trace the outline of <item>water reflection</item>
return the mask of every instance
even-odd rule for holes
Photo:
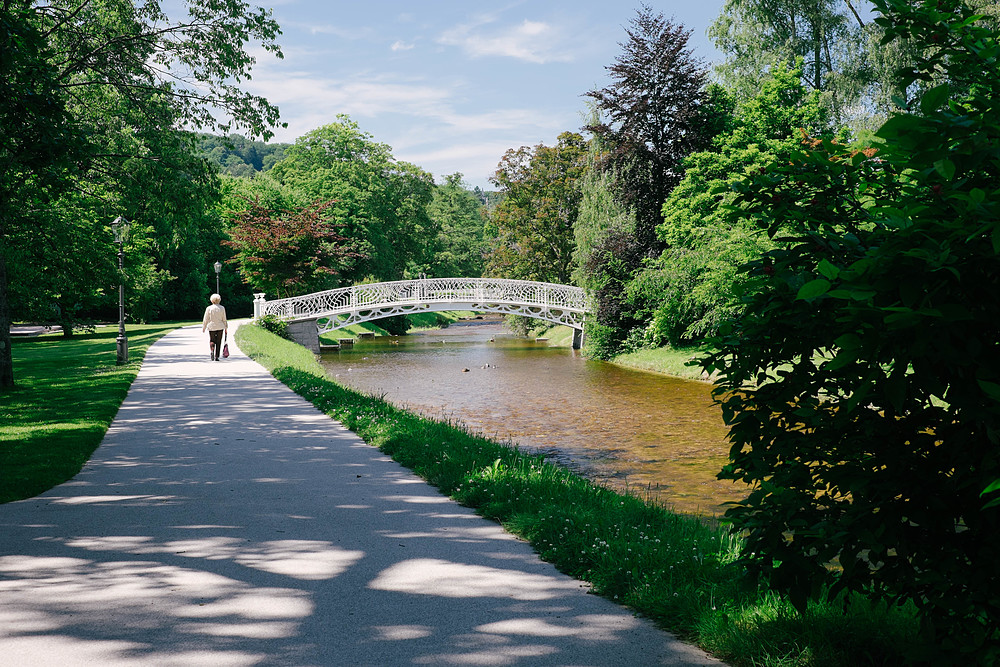
[[[719,409],[711,402],[709,385],[626,369],[583,358],[578,352],[509,336],[498,324],[468,323],[437,331],[397,338],[359,341],[357,346],[323,354],[322,360],[329,373],[352,388],[385,396],[389,401],[425,415],[462,421],[473,430],[495,438],[514,441],[525,450],[542,453],[584,475],[611,486],[649,494],[681,511],[720,515],[722,503],[741,498],[740,488],[714,478],[725,461],[727,443]]]

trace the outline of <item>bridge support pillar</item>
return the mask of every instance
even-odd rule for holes
[[[583,345],[584,333],[584,329],[577,329],[573,328],[573,337],[572,348],[577,350],[581,349]]]
[[[290,338],[297,343],[317,354],[320,352],[319,338],[316,319],[289,322],[287,331]]]

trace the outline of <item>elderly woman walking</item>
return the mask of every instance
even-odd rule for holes
[[[220,305],[221,297],[219,294],[212,294],[210,298],[211,304],[206,308],[203,319],[203,332],[207,329],[209,333],[210,345],[210,359],[219,360],[222,349],[222,343],[223,335],[228,329],[228,325],[225,308]]]

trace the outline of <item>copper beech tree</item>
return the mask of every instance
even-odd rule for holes
[[[231,213],[231,225],[228,231],[231,239],[223,242],[237,252],[232,261],[237,267],[244,279],[256,289],[278,298],[296,294],[336,287],[338,275],[364,256],[354,249],[354,244],[337,230],[344,227],[331,221],[328,213],[333,201],[317,202],[298,209],[283,210],[264,207],[257,201],[252,201],[246,210]]]

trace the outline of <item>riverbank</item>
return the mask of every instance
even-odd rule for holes
[[[664,347],[653,349],[645,349],[630,353],[618,355],[609,360],[610,363],[638,370],[660,373],[692,380],[707,382],[711,381],[705,372],[696,365],[689,365],[691,361],[705,350],[700,345],[681,348]]]
[[[803,617],[766,589],[745,588],[733,563],[739,543],[726,531],[593,484],[538,457],[466,432],[459,425],[418,417],[379,399],[348,390],[327,377],[313,355],[303,348],[254,327],[242,327],[238,336],[241,348],[304,398],[451,496],[531,543],[541,556],[565,572],[590,583],[595,592],[629,606],[673,632],[692,640],[733,665],[824,665],[905,664],[905,649],[919,644],[913,617],[854,598],[845,606],[843,601],[811,605]]]
[[[65,338],[61,332],[12,340],[12,350],[17,388],[3,392],[0,420],[0,504],[32,497],[74,477],[100,443],[135,377],[148,346],[183,323],[163,323],[150,325],[128,325],[129,364],[116,366],[118,327],[98,327],[95,333]]]

